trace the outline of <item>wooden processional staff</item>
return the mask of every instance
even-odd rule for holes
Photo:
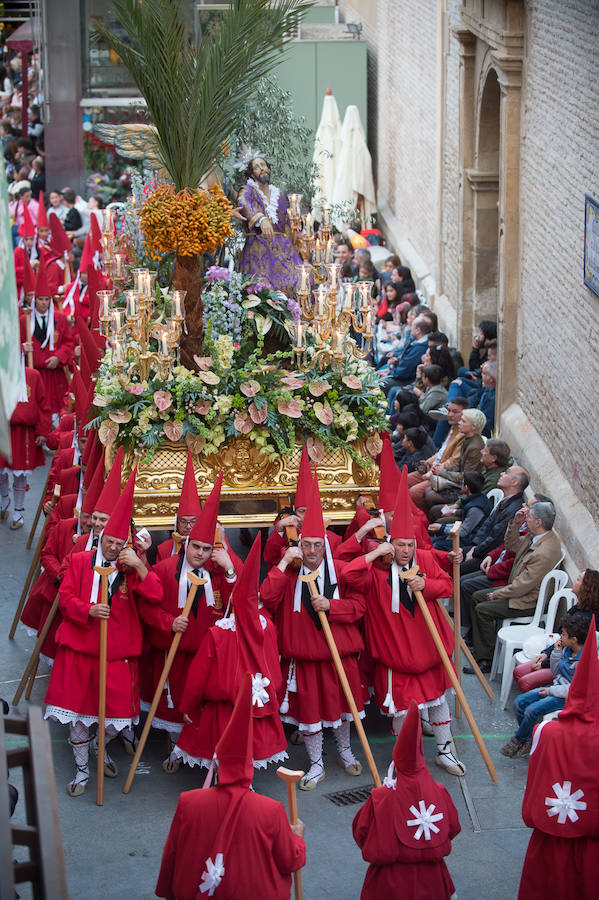
[[[141,755],[145,746],[160,699],[182,636],[182,632],[177,632],[173,637],[169,651],[163,667],[138,745],[135,752],[123,790],[125,794],[129,793]],[[206,583],[207,579],[201,578],[192,572],[188,572],[187,577],[191,585],[184,608],[181,614],[183,618],[188,619],[198,587]]]
[[[96,802],[98,806],[103,806],[104,779],[105,722],[106,704],[107,656],[108,618],[100,618],[99,674],[98,732],[97,779],[97,798]],[[100,575],[101,597],[101,604],[108,605],[108,577],[116,570],[116,566],[94,566],[94,571]]]
[[[289,810],[289,820],[291,825],[297,824],[298,820],[296,785],[299,780],[304,776],[305,772],[300,770],[291,770],[285,767],[279,767],[276,771],[277,776],[281,778],[287,785]],[[294,894],[295,900],[302,900],[303,896],[302,877],[301,870],[298,870],[293,873],[294,885]]]
[[[381,781],[358,711],[357,706],[350,687],[326,614],[322,611],[317,612],[339,679],[342,688],[353,717],[355,725],[375,786],[380,787]],[[308,584],[311,595],[315,597],[318,593],[315,582],[318,576],[318,570],[314,570],[307,575],[300,575],[299,579]]]

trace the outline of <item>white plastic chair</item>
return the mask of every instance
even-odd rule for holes
[[[557,570],[551,570],[543,579],[540,588],[534,614],[528,624],[518,624],[503,626],[498,630],[491,672],[491,678],[495,677],[500,666],[503,661],[501,690],[500,695],[501,708],[506,707],[511,687],[515,662],[514,652],[522,649],[525,641],[534,635],[545,632],[549,635],[552,631],[561,592],[568,579],[567,573]],[[541,628],[540,623],[543,618],[545,622],[545,627]],[[547,612],[544,611],[547,604]]]
[[[555,593],[550,600],[544,627],[532,631],[531,626],[520,626],[531,630],[523,644],[522,649],[517,652],[514,657],[514,667],[536,658],[549,643],[557,641],[559,635],[555,630],[555,621],[560,602],[565,600],[566,612],[577,602],[577,598],[571,588],[563,588]]]
[[[487,497],[493,501],[493,508],[494,510],[504,497],[504,494],[502,490],[498,488],[494,488],[487,493]]]

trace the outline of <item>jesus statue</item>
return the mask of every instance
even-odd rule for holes
[[[252,276],[289,296],[294,296],[299,282],[299,273],[295,267],[302,265],[302,260],[295,249],[292,241],[285,197],[276,186],[270,183],[270,166],[262,156],[254,156],[249,162],[245,173],[248,182],[240,189],[237,203],[244,220],[243,227],[246,234],[246,240],[240,261],[240,271]]]

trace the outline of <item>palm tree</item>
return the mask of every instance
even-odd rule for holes
[[[95,22],[98,35],[112,47],[129,70],[146,102],[148,113],[156,127],[159,151],[176,190],[196,188],[218,159],[224,142],[234,129],[237,117],[256,88],[258,81],[279,63],[286,45],[295,33],[304,13],[312,4],[312,0],[233,0],[209,37],[196,45],[189,38],[185,22],[185,3],[172,0],[113,0],[113,8],[120,26],[119,33],[100,22]],[[193,368],[193,354],[201,351],[203,335],[203,307],[201,297],[201,262],[199,258],[176,255],[175,288],[187,290],[186,309],[188,334],[181,340],[182,362]]]

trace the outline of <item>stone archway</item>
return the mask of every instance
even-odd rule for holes
[[[460,206],[459,229],[460,249],[458,332],[462,347],[469,347],[478,322],[483,318],[496,318],[498,326],[499,354],[496,427],[503,411],[516,399],[517,321],[520,289],[519,240],[520,112],[523,49],[524,3],[520,0],[506,0],[492,4],[470,0],[462,9],[462,27],[453,31],[460,47]]]

